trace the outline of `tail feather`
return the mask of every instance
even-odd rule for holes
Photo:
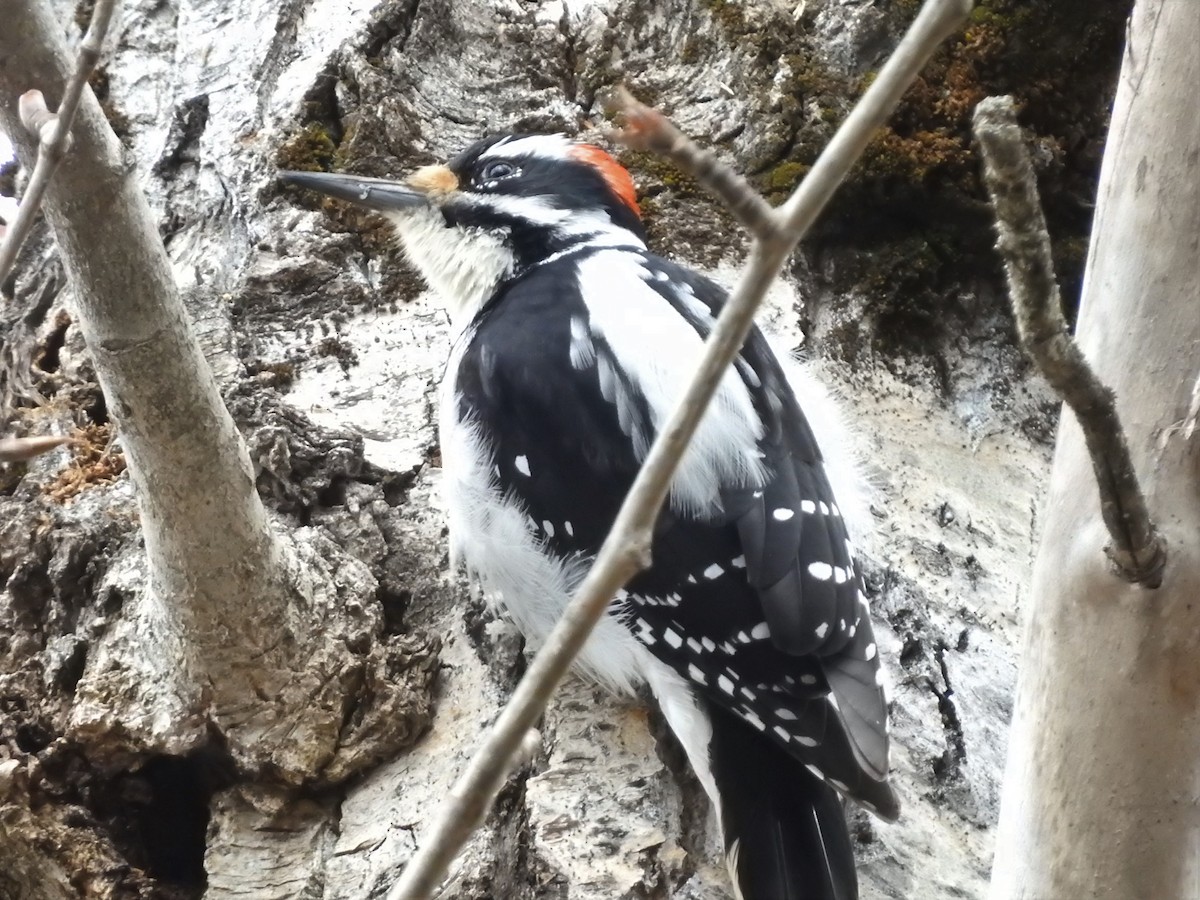
[[[781,749],[740,720],[711,704],[709,710],[712,726],[710,753],[713,776],[719,790],[727,859],[739,900],[857,900],[858,892],[853,852],[840,798],[836,792]]]

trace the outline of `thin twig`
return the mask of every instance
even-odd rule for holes
[[[28,92],[22,96],[22,119],[31,132],[39,136],[40,143],[36,164],[15,215],[0,245],[0,284],[8,278],[20,249],[31,231],[49,180],[68,149],[71,129],[83,90],[100,56],[102,45],[114,10],[115,0],[97,0],[88,29],[80,46],[75,71],[67,84],[56,115],[44,116],[45,104],[39,92]]]
[[[1017,327],[1024,349],[1053,388],[1073,410],[1084,433],[1100,494],[1102,516],[1113,542],[1104,549],[1122,578],[1152,588],[1160,585],[1166,558],[1165,546],[1152,521],[1133,466],[1128,444],[1116,410],[1114,393],[1099,380],[1070,335],[1061,308],[1061,299],[1053,268],[1049,237],[1037,192],[1035,176],[1016,118],[1012,97],[991,97],[980,102],[974,114],[974,131],[983,152],[985,180],[997,218],[998,247],[1005,260],[1006,275]]]
[[[623,114],[622,128],[612,136],[635,150],[654,152],[671,160],[681,169],[689,173],[725,203],[726,207],[753,236],[764,238],[776,236],[779,226],[772,209],[760,195],[754,192],[742,176],[720,162],[713,153],[699,147],[678,130],[662,113],[637,101],[624,87],[617,87],[606,100],[606,106]]]
[[[388,895],[389,900],[428,900],[453,860],[480,821],[511,767],[511,759],[616,593],[636,572],[649,565],[653,527],[680,459],[711,398],[752,327],[754,313],[796,243],[803,237],[803,227],[785,233],[778,227],[754,242],[748,263],[713,328],[694,378],[665,427],[660,431],[590,571],[470,763],[441,806],[431,827],[422,835],[422,844]],[[970,0],[929,0],[902,43],[907,59],[927,60],[942,40],[964,21],[972,6]],[[836,137],[809,174],[810,180],[820,172],[846,172],[854,159],[837,165],[821,161],[843,147],[864,147],[877,123],[872,117],[851,116],[843,127],[857,132],[840,143]],[[899,98],[920,67],[887,65],[860,102],[878,111],[881,97]],[[837,186],[837,180],[823,189],[804,193],[809,200],[770,213],[782,223],[812,222]],[[683,136],[673,130],[642,136],[652,146],[663,144],[675,147]],[[671,157],[684,166],[690,158],[707,167],[711,164],[693,149]],[[640,120],[649,129],[665,118]],[[699,179],[700,171],[688,172]]]

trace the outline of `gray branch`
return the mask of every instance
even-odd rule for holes
[[[1061,308],[1061,299],[1053,268],[1049,237],[1039,199],[1032,165],[1017,122],[1011,97],[989,97],[978,104],[974,117],[974,131],[982,150],[985,180],[997,218],[998,248],[1004,258],[1010,297],[1022,345],[1044,377],[1073,411],[1083,431],[1099,489],[1102,518],[1113,541],[1105,550],[1122,579],[1154,588],[1161,583],[1167,550],[1153,523],[1135,473],[1125,434],[1117,413],[1114,393],[1100,381],[1069,333]]]
[[[338,553],[312,534],[282,534],[273,528],[256,487],[254,466],[189,321],[152,211],[121,145],[82,77],[99,45],[98,30],[90,29],[84,61],[68,76],[70,55],[61,42],[62,26],[48,3],[0,0],[0,97],[12,97],[35,83],[52,99],[62,96],[57,123],[43,122],[40,130],[66,134],[68,108],[77,102],[71,158],[46,184],[43,207],[74,290],[74,312],[120,437],[138,502],[148,567],[147,589],[127,611],[147,638],[142,645],[114,645],[106,675],[121,682],[105,681],[103,703],[76,704],[77,734],[102,733],[118,720],[136,745],[153,750],[187,748],[209,739],[209,726],[218,727],[236,764],[246,772],[266,771],[289,784],[356,770],[400,738],[389,731],[369,751],[340,744],[346,711],[359,677],[384,651],[378,637],[379,614],[369,603],[376,586],[364,564]],[[45,153],[45,134],[30,135],[10,103],[0,103],[0,121],[26,163]],[[388,684],[376,700],[381,704],[403,686]]]
[[[636,103],[625,110],[637,144],[664,152],[717,194],[756,236],[748,263],[708,338],[698,371],[665,427],[660,431],[592,567],[490,732],[439,810],[420,847],[389,894],[389,900],[425,900],[433,894],[452,861],[481,820],[511,767],[515,754],[618,589],[649,563],[653,528],[677,466],[720,381],[752,328],[756,310],[796,244],[801,240],[871,138],[940,43],[960,26],[973,6],[970,0],[928,0],[897,50],[789,201],[776,211],[752,194],[746,183],[693,144],[660,115]]]
[[[13,221],[5,233],[0,232],[0,284],[7,279],[21,247],[31,231],[49,181],[70,146],[70,133],[83,91],[99,58],[115,5],[115,0],[97,0],[88,29],[79,49],[74,72],[65,86],[63,98],[56,115],[49,115],[40,91],[29,91],[21,97],[21,116],[23,124],[41,139],[37,161]]]

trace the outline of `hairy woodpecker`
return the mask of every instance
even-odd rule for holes
[[[647,450],[690,378],[726,292],[714,282],[647,250],[631,177],[606,151],[555,135],[503,135],[478,142],[444,166],[427,166],[398,182],[334,174],[282,173],[287,181],[382,212],[393,223],[411,260],[447,305],[455,337],[440,393],[440,434],[452,552],[534,643],[546,636],[601,544]],[[900,808],[888,781],[888,726],[880,663],[855,553],[812,427],[798,400],[820,409],[829,401],[812,385],[789,374],[756,329],[723,381],[680,466],[655,532],[652,566],[620,592],[577,663],[595,680],[624,693],[648,684],[718,813],[736,895],[743,900],[844,900],[858,896],[854,861],[840,794],[891,820]]]

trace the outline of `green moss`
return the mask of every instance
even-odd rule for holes
[[[356,117],[347,117],[343,124],[343,130],[341,139],[337,144],[333,156],[332,169],[336,171],[346,168],[352,156],[352,149],[355,145],[355,139],[357,134],[358,124]]]
[[[770,203],[778,204],[787,198],[812,167],[806,164],[789,160],[782,162],[760,174],[756,179],[756,185]]]
[[[744,11],[738,3],[733,0],[702,0],[702,6],[708,10],[715,23],[732,36],[741,36],[747,34],[749,30]]]
[[[624,150],[619,154],[618,161],[629,170],[639,176],[637,180],[642,183],[638,196],[639,204],[667,188],[680,198],[698,196],[704,192],[694,179],[674,166],[671,162],[658,154],[628,150]]]
[[[326,127],[316,122],[310,122],[296,135],[282,144],[276,152],[275,161],[278,168],[302,171],[328,171],[332,168],[339,146],[333,139]]]
[[[297,376],[297,366],[291,362],[281,362],[269,363],[261,361],[253,361],[247,364],[247,370],[250,375],[261,375],[266,383],[281,390],[285,390],[292,386]]]
[[[680,61],[686,64],[694,64],[700,60],[703,43],[699,36],[695,34],[687,35],[680,50],[679,57]]]

